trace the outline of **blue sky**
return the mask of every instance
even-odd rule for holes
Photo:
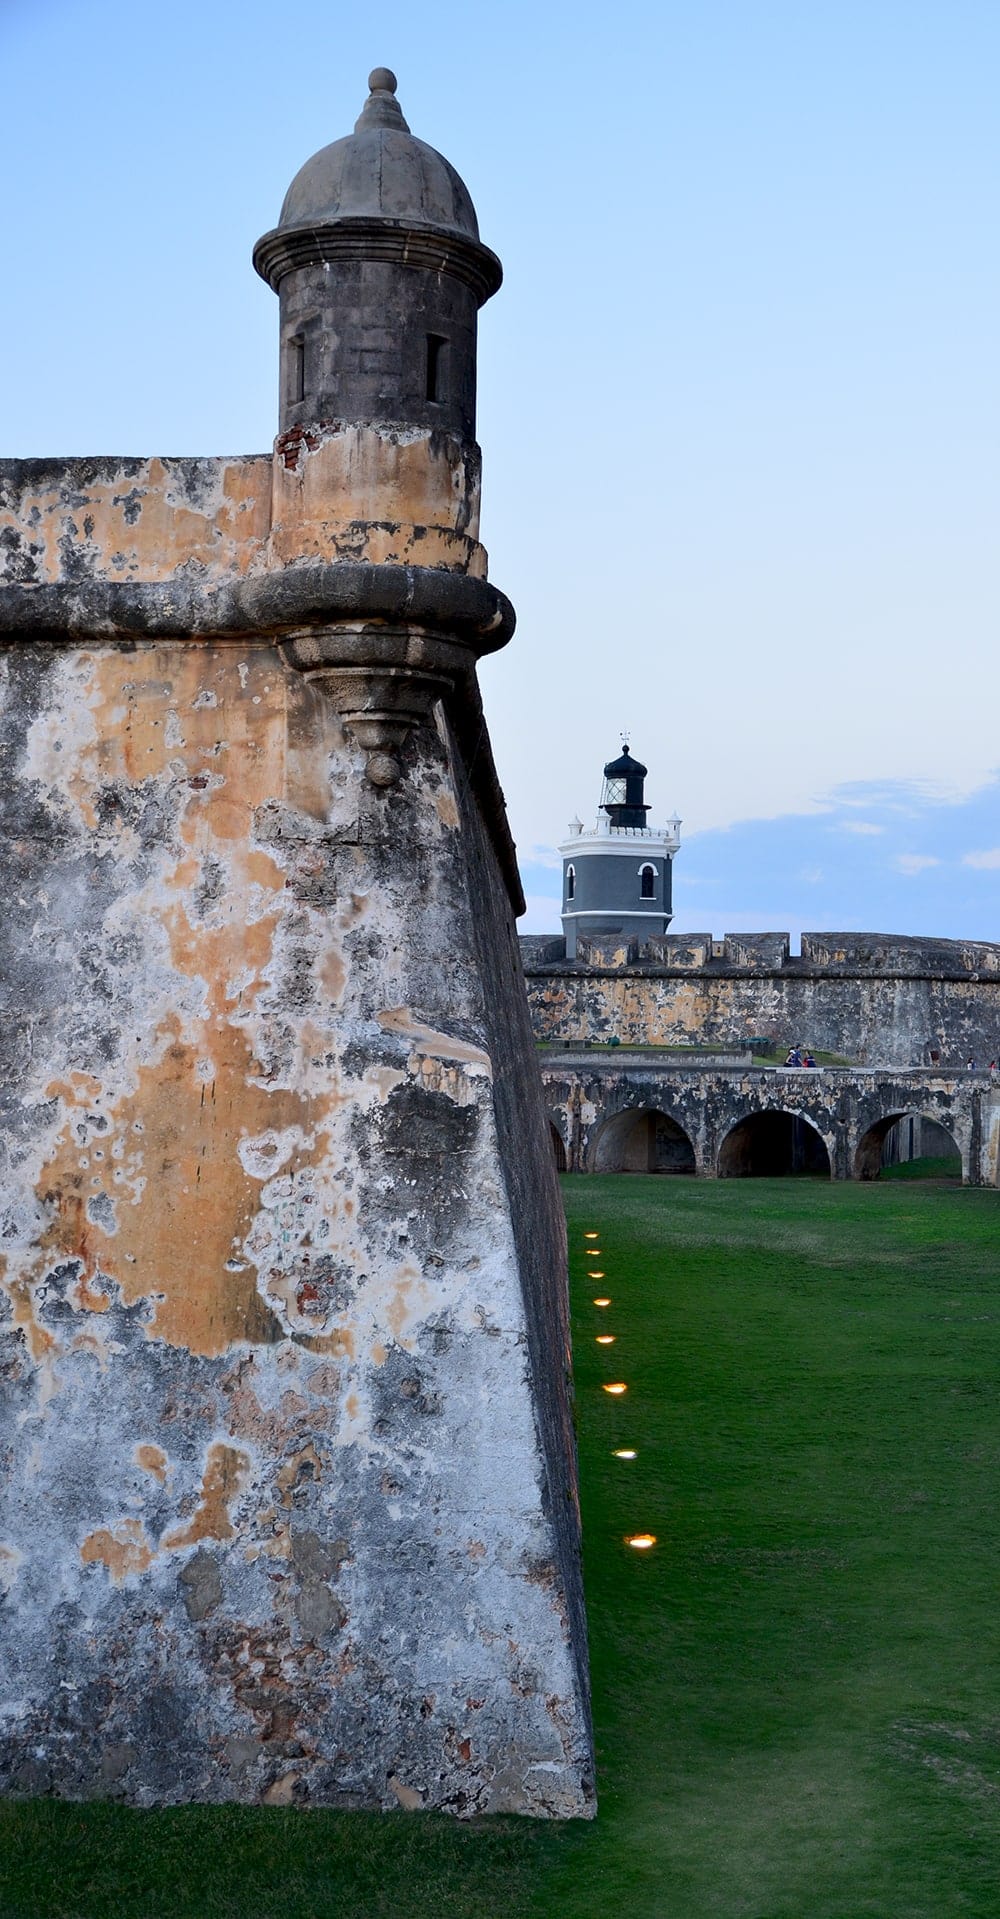
[[[796,947],[802,930],[876,930],[993,940],[1000,934],[996,905],[1000,879],[1000,783],[993,781],[966,798],[948,802],[916,785],[856,783],[833,790],[822,809],[765,820],[747,820],[697,834],[679,851],[674,870],[675,931],[720,934],[724,931],[772,930],[790,932]],[[523,862],[523,876],[530,903],[523,930],[557,930],[559,923],[561,863],[552,855]]]
[[[539,923],[552,925],[550,855],[574,810],[589,822],[622,726],[650,767],[653,809],[685,818],[675,889],[678,928],[869,926],[982,938],[997,934],[1000,867],[968,862],[1000,847],[997,605],[1000,442],[998,191],[1000,10],[993,0],[625,0],[616,7],[515,0],[448,18],[393,0],[374,10],[303,0],[290,12],[263,0],[175,0],[162,9],[114,0],[0,0],[0,66],[5,100],[7,298],[0,309],[0,450],[10,453],[251,451],[269,445],[275,429],[276,302],[248,265],[252,243],[275,219],[287,181],[311,152],[353,125],[373,63],[392,65],[411,127],[446,152],[466,178],[507,279],[481,320],[480,436],[485,457],[484,532],[493,576],[519,607],[519,634],[482,674],[495,750]]]

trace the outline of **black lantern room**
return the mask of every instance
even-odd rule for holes
[[[644,782],[648,772],[647,767],[631,756],[627,744],[623,744],[621,756],[604,766],[604,785],[600,804],[615,828],[644,828],[650,807],[644,802]]]

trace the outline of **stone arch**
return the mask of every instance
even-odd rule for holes
[[[657,1107],[626,1107],[603,1120],[592,1133],[589,1149],[589,1169],[593,1172],[639,1172],[665,1174],[695,1175],[696,1169],[695,1151],[689,1135],[676,1120]]]
[[[557,1172],[565,1173],[568,1167],[566,1146],[560,1129],[555,1120],[550,1117],[548,1122],[552,1149]]]
[[[721,1143],[718,1159],[719,1178],[795,1176],[832,1177],[832,1163],[827,1143],[817,1127],[805,1116],[778,1108],[766,1108],[745,1115],[733,1125]]]
[[[943,1135],[951,1142],[953,1153],[959,1163],[963,1181],[968,1175],[962,1149],[952,1129],[946,1125],[940,1115],[923,1113],[918,1109],[902,1108],[882,1116],[868,1126],[859,1139],[854,1158],[854,1177],[860,1181],[877,1179],[882,1168],[886,1144],[895,1129],[905,1122],[915,1121],[922,1127],[933,1127],[936,1134]],[[933,1143],[939,1145],[943,1142],[939,1139]]]

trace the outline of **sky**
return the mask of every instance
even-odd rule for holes
[[[275,222],[287,183],[310,153],[353,127],[373,64],[391,65],[411,129],[447,154],[471,187],[484,240],[503,257],[506,283],[481,316],[479,434],[485,461],[483,532],[493,577],[519,609],[515,640],[482,668],[485,703],[531,906],[523,930],[558,926],[558,844],[573,813],[593,823],[602,773],[624,731],[648,767],[652,819],[684,818],[674,880],[676,931],[868,929],[1000,939],[1000,564],[1000,255],[998,244],[1000,9],[995,0],[626,0],[507,0],[450,14],[386,0],[376,9],[300,0],[292,11],[256,0],[175,0],[161,9],[123,0],[0,0],[0,79],[4,97],[6,299],[0,303],[0,453],[242,453],[268,448],[276,430],[277,301],[249,266],[253,241]]]

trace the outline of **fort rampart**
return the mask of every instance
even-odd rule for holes
[[[734,1047],[763,1041],[782,1049],[798,1042],[860,1066],[964,1067],[970,1057],[985,1065],[1000,1052],[1000,944],[910,938],[879,933],[802,933],[800,955],[791,954],[788,934],[663,936],[645,942],[581,940],[577,960],[567,962],[562,938],[529,935],[520,940],[533,1026],[538,1040],[559,1043],[620,1041],[621,1045]]]

